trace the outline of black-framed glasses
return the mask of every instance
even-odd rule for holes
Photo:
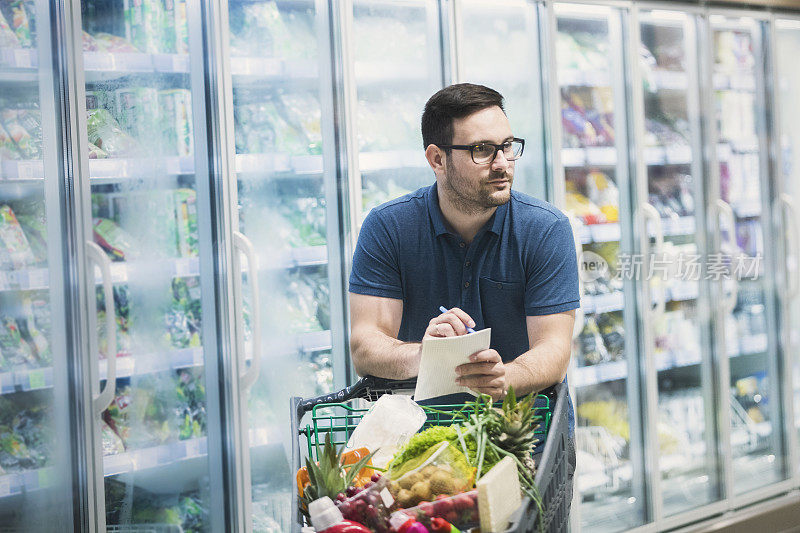
[[[468,145],[437,145],[439,148],[446,149],[469,150],[474,163],[479,164],[485,164],[493,162],[498,152],[503,151],[504,156],[507,160],[512,161],[520,158],[524,150],[525,139],[517,138],[513,138],[512,140],[499,144],[485,142]]]

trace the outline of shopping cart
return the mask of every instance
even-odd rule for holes
[[[544,442],[543,451],[533,457],[538,467],[535,478],[544,511],[541,517],[536,503],[526,497],[520,507],[511,518],[510,526],[505,533],[544,531],[548,533],[558,533],[566,531],[569,505],[567,481],[567,448],[568,430],[566,385],[562,383],[548,389],[537,396],[534,408],[540,418],[539,438]],[[414,391],[415,380],[392,381],[371,376],[366,376],[351,386],[331,394],[309,399],[294,397],[290,399],[292,466],[295,472],[299,468],[304,457],[316,458],[324,443],[326,434],[331,434],[333,442],[339,445],[346,443],[359,421],[368,409],[354,406],[352,400],[363,399],[375,402],[381,395]],[[461,408],[461,405],[422,406],[428,417],[425,427],[433,425],[446,425],[451,422],[450,417],[439,412]],[[293,533],[300,532],[304,522],[295,496],[292,500]],[[302,418],[308,413],[312,415],[301,428]],[[296,480],[293,475],[293,494],[297,494]]]

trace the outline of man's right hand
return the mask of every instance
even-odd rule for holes
[[[467,313],[458,308],[453,308],[435,317],[430,321],[428,326],[425,331],[424,338],[458,336],[467,334],[467,327],[475,327],[475,322]]]

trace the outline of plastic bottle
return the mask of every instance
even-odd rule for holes
[[[312,525],[318,533],[371,533],[370,529],[359,523],[344,519],[342,514],[331,499],[327,496],[314,501],[309,504],[309,513]]]
[[[413,518],[401,511],[397,511],[390,516],[390,522],[391,530],[400,533],[429,533],[429,530],[422,524],[418,522]]]

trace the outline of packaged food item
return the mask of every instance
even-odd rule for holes
[[[24,233],[12,209],[7,205],[0,205],[0,246],[4,247],[12,264],[14,269],[22,269],[35,264],[36,259]]]
[[[576,341],[579,347],[579,355],[583,359],[582,364],[585,366],[593,365],[609,361],[610,358],[602,337],[600,333],[598,325],[594,316],[587,316],[585,319],[584,327]]]
[[[29,15],[26,6],[27,2],[23,0],[12,0],[9,5],[11,12],[11,23],[20,45],[23,48],[32,48],[34,45],[31,29],[31,25],[29,21]]]
[[[52,453],[53,437],[49,430],[52,425],[52,408],[45,405],[31,405],[8,401],[0,404],[0,437],[0,467],[10,472],[21,472],[41,468],[47,465]]]
[[[158,90],[150,87],[126,87],[115,90],[116,108],[116,115],[119,119],[122,126],[143,145],[151,150],[151,153],[159,153],[161,141],[160,135],[156,134],[159,130],[159,105]]]
[[[359,523],[344,519],[340,511],[329,497],[326,496],[310,503],[309,508],[310,520],[315,530],[320,533],[370,533],[371,530]]]
[[[39,159],[42,157],[41,146],[41,139],[40,122],[34,115],[23,110],[11,109],[5,109],[0,114],[0,122],[13,143],[17,151],[23,159]],[[32,129],[35,136],[26,128],[26,126]]]
[[[13,160],[21,159],[21,156],[18,151],[16,145],[10,135],[5,129],[0,120],[0,159]]]
[[[134,259],[140,255],[140,247],[130,235],[111,220],[103,218],[94,218],[94,240],[109,254],[112,259],[121,261]]]
[[[17,219],[29,244],[35,260],[32,264],[37,264],[41,265],[47,263],[47,236],[45,215],[43,209],[36,209],[33,213],[17,214]]]
[[[122,130],[117,122],[106,109],[91,109],[87,111],[87,126],[89,142],[92,143],[110,157],[120,157],[134,155],[141,150],[136,140]]]
[[[16,319],[8,315],[4,315],[0,317],[0,353],[2,356],[3,371],[10,371],[22,368],[35,368],[39,366],[37,362],[32,348],[23,338]]]
[[[93,38],[98,50],[109,53],[141,53],[140,49],[124,38],[110,33],[101,32],[94,34]]]
[[[98,45],[95,39],[86,31],[82,31],[82,47],[84,52],[91,52],[98,51],[99,49]]]
[[[2,12],[0,12],[0,48],[4,48],[12,49],[21,47],[18,37],[5,18]]]
[[[177,348],[200,347],[201,343],[200,335],[201,331],[202,309],[200,298],[200,286],[198,277],[189,277],[187,278],[174,278],[172,282],[172,302],[170,308],[166,310],[164,315],[165,325],[165,335],[169,345]]]
[[[619,218],[619,192],[611,179],[604,173],[597,171],[593,171],[588,174],[586,178],[586,183],[589,200],[599,207],[607,222],[618,222]]]
[[[162,137],[162,153],[169,155],[188,156],[193,155],[193,134],[192,115],[191,92],[186,89],[171,89],[158,91],[158,99],[160,110],[160,129]]]
[[[177,224],[178,246],[181,257],[196,257],[199,253],[199,240],[196,199],[196,192],[191,189],[178,189],[174,191],[175,207],[175,211]]]
[[[430,502],[424,502],[416,506],[401,511],[407,516],[413,517],[418,522],[432,530],[434,526],[433,519],[439,518],[451,524],[461,530],[466,530],[480,524],[480,514],[478,500],[478,490],[474,489],[451,496],[441,496]]]
[[[570,181],[566,181],[566,209],[575,215],[581,218],[585,224],[597,224],[606,222],[606,217],[597,205],[584,195],[580,193],[574,183]]]
[[[88,145],[89,153],[89,159],[104,159],[108,157],[108,155],[106,152],[95,145],[89,141]]]
[[[126,37],[136,48],[145,53],[160,53],[161,33],[164,15],[164,6],[161,0],[129,0],[124,13]]]
[[[285,120],[290,124],[297,124],[298,128],[302,133],[305,144],[305,153],[322,155],[321,112],[321,107],[315,96],[308,92],[293,92],[281,94]]]
[[[52,364],[52,355],[47,336],[50,331],[42,332],[37,325],[33,301],[29,296],[25,296],[20,300],[21,314],[18,323],[22,337],[29,345],[32,349],[37,360],[39,366],[47,366]],[[40,299],[37,302],[37,311],[41,312],[41,306],[48,303]]]
[[[187,5],[186,0],[173,0],[174,4],[174,18],[175,45],[174,52],[178,54],[189,54],[188,26],[187,11]]]

